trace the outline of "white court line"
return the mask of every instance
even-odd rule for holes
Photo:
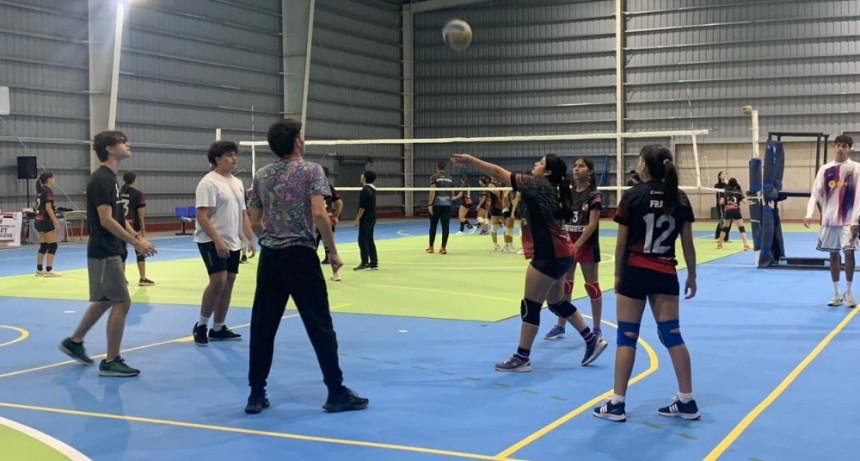
[[[73,461],[91,461],[91,459],[70,446],[46,434],[35,429],[5,418],[0,417],[0,424],[14,430],[24,434],[52,448]]]

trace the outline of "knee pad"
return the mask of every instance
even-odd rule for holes
[[[573,315],[577,312],[577,308],[573,304],[565,300],[563,300],[553,304],[548,304],[549,310],[559,317],[566,319]]]
[[[722,232],[727,234],[727,236],[730,230],[730,227],[723,227],[721,230]]]
[[[138,264],[139,263],[144,262],[146,258],[146,256],[145,255],[137,254],[136,256]]]
[[[661,343],[668,349],[684,344],[684,342],[680,332],[678,319],[674,319],[666,322],[658,322],[658,333]],[[673,332],[673,330],[677,330],[677,332]]]
[[[635,349],[638,341],[640,326],[640,324],[620,321],[618,322],[617,339],[617,347],[630,347]]]
[[[745,226],[741,226],[743,225],[739,226],[738,225],[738,229],[741,233],[745,233],[746,232],[745,230]]]
[[[565,296],[571,296],[573,291],[573,281],[569,280],[565,280],[564,285],[564,292]]]
[[[599,285],[599,282],[592,283],[585,283],[585,288],[586,292],[590,299],[595,300],[602,298],[602,292]]]
[[[521,301],[521,318],[524,323],[532,324],[536,326],[540,324],[540,315],[542,304],[523,298]]]
[[[504,236],[507,237],[513,237],[514,235],[514,229],[512,228],[508,228],[506,227],[504,232]]]
[[[39,254],[43,254],[47,253],[49,243],[43,242],[40,245],[38,252]]]
[[[56,242],[47,244],[47,253],[53,255],[55,254],[58,248],[58,244]]]

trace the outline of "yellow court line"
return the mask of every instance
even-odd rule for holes
[[[73,360],[69,360],[60,362],[2,374],[0,374],[0,379],[34,372],[57,367],[70,364],[78,364]],[[126,353],[174,343],[185,343],[193,341],[193,336],[187,336],[181,338],[150,344],[135,347],[121,350],[121,353]],[[281,320],[297,317],[300,314],[290,314],[282,317]],[[350,304],[339,304],[329,308],[332,310],[347,306]],[[249,326],[249,323],[234,326],[233,328],[243,328]],[[106,357],[106,354],[91,356],[91,358],[101,358]]]
[[[596,397],[537,431],[498,454],[497,457],[506,459],[510,456],[554,430],[575,417],[594,407],[599,403],[611,397],[613,390],[610,390]],[[649,368],[631,379],[629,385],[635,384],[656,371],[659,367],[659,361],[655,352],[648,343],[640,338],[636,341],[643,346],[648,355],[650,360],[650,364]],[[617,325],[607,321],[600,322],[609,325],[617,329]]]
[[[789,374],[773,391],[735,426],[732,430],[704,459],[706,461],[712,461],[718,459],[740,436],[754,421],[758,417],[785,391],[834,338],[856,316],[858,311],[860,311],[860,307],[857,307],[838,324]]]
[[[501,457],[453,451],[382,443],[302,435],[269,431],[264,431],[224,426],[220,426],[169,420],[100,413],[36,406],[0,402],[0,407],[68,415],[99,418],[194,429],[199,429],[241,434],[263,436],[284,439],[335,444],[342,445],[393,450],[481,460],[501,460]]]
[[[17,331],[20,335],[19,337],[6,343],[0,344],[0,347],[3,347],[11,345],[24,340],[29,336],[29,331],[16,327],[4,325],[0,325],[0,328],[11,329],[9,330]]]

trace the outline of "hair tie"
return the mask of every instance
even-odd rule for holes
[[[666,158],[668,159],[664,159],[663,164],[664,165],[668,165],[670,163],[670,159]]]

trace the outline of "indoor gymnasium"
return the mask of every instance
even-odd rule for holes
[[[860,1],[834,0],[7,0],[0,2],[0,460],[474,460],[853,460],[860,447],[848,434],[860,424],[856,391],[860,334],[852,288],[860,215],[860,169],[853,141],[860,138]]]

